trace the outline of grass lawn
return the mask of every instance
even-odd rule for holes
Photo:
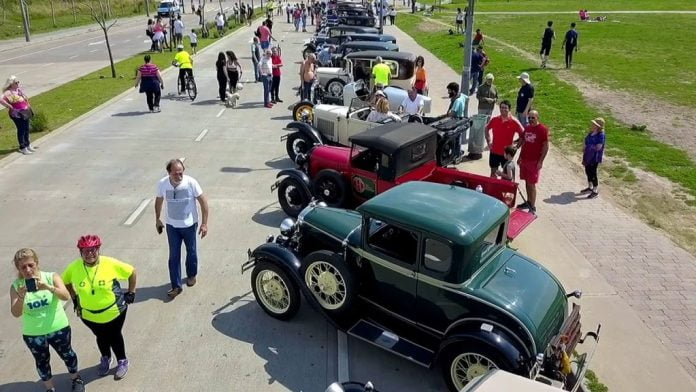
[[[617,89],[650,94],[679,105],[696,107],[696,69],[693,65],[694,56],[688,54],[696,53],[696,43],[686,26],[696,25],[696,14],[667,14],[646,16],[635,14],[609,15],[609,21],[598,23],[578,23],[577,28],[580,34],[579,48],[574,61],[574,72],[602,85]],[[551,53],[551,60],[560,65],[564,63],[564,52],[561,48],[563,37],[569,26],[576,18],[570,15],[479,15],[475,22],[475,28],[481,28],[483,32],[534,54],[538,53],[543,32],[548,20],[553,20],[557,38]],[[449,22],[448,18],[439,17],[444,21]]]
[[[117,78],[111,78],[111,71],[107,61],[106,67],[58,87],[33,97],[29,97],[33,109],[39,118],[40,114],[47,118],[47,129],[42,132],[33,132],[30,137],[35,140],[42,136],[100,105],[117,95],[133,87],[137,68],[143,64],[143,54],[150,54],[153,62],[162,70],[170,67],[175,53],[166,50],[162,53],[155,53],[145,52],[115,63]],[[5,111],[0,114],[0,158],[17,150],[16,127]],[[211,38],[202,38],[198,33],[199,39],[198,50],[202,49],[216,41],[217,32],[211,31]],[[229,29],[227,34],[240,27],[236,26]],[[185,39],[186,50],[190,51],[187,40]],[[176,86],[165,86],[170,90]]]
[[[501,96],[514,102],[519,85],[516,77],[523,70],[529,72],[536,88],[535,107],[539,110],[542,121],[550,127],[554,144],[561,147],[566,151],[574,150],[579,153],[585,133],[589,127],[589,121],[598,116],[604,117],[608,123],[608,139],[607,146],[609,155],[623,158],[632,166],[652,172],[686,188],[692,195],[696,195],[696,166],[689,158],[685,152],[652,139],[647,132],[634,131],[625,125],[618,123],[608,114],[592,107],[585,102],[580,92],[574,87],[555,77],[552,72],[537,70],[538,65],[510,54],[509,49],[488,41],[486,50],[492,60],[488,70],[496,75],[496,85]],[[435,32],[427,28],[419,28],[420,23],[428,23],[422,18],[408,14],[402,14],[397,20],[397,26],[410,35],[422,46],[430,51],[456,71],[462,69],[462,56],[458,44],[460,37],[448,35],[444,30]]]
[[[591,16],[594,10],[602,10],[606,11],[615,10],[696,10],[696,3],[692,0],[513,0],[477,0],[475,6],[476,11],[573,11],[577,12],[581,9],[589,9]],[[452,4],[448,4],[442,5],[446,8],[451,8],[464,7],[468,4],[468,0],[452,0]],[[418,0],[420,3],[440,5],[440,0]]]

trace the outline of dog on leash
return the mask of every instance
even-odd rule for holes
[[[235,108],[240,97],[239,93],[233,93],[227,92],[226,95],[226,106],[231,108]]]

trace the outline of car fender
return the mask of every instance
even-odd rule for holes
[[[513,371],[524,374],[529,370],[529,366],[525,366],[525,361],[531,359],[533,361],[535,357],[531,356],[527,348],[521,345],[519,339],[515,339],[508,330],[500,327],[498,323],[478,319],[463,323],[452,329],[441,343],[437,355],[436,361],[443,352],[452,344],[464,341],[473,341],[487,346],[501,353],[513,367]]]
[[[276,178],[286,177],[284,176],[292,177],[299,181],[303,185],[304,189],[307,193],[307,194],[312,195],[311,188],[312,181],[306,173],[298,169],[282,169],[276,176]]]
[[[310,125],[306,123],[298,121],[293,121],[286,126],[286,129],[295,130],[303,134],[309,138],[315,144],[320,144],[318,145],[326,144],[323,136],[319,131]]]

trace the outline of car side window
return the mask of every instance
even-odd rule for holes
[[[406,264],[415,265],[417,256],[418,242],[418,237],[416,233],[406,229],[374,219],[370,219],[369,224],[369,228],[367,241],[369,246],[375,250]]]
[[[439,273],[445,273],[449,271],[452,263],[452,250],[449,244],[434,239],[428,238],[425,240],[424,263],[425,268],[431,271]]]
[[[481,258],[485,258],[488,254],[490,252],[496,248],[496,245],[502,244],[503,236],[504,224],[502,224],[497,227],[493,229],[484,237],[483,242],[481,249]]]

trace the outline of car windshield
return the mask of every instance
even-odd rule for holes
[[[163,8],[169,8],[173,5],[172,4],[171,2],[162,2],[161,4],[160,2],[160,7]]]

